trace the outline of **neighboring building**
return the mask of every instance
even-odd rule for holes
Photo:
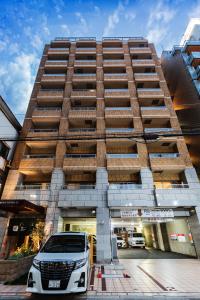
[[[9,166],[13,156],[16,144],[16,141],[5,141],[7,140],[2,141],[2,139],[6,138],[17,139],[20,129],[21,131],[21,126],[10,109],[1,96],[0,97],[0,198],[2,197],[1,196],[8,171],[8,166]]]
[[[173,100],[174,105],[182,130],[189,132],[193,131],[200,132],[200,18],[196,23],[192,20],[189,24],[185,34],[184,35],[184,46],[176,46],[170,51],[164,51],[162,54],[161,62],[166,80]],[[186,136],[185,138],[192,160],[194,167],[195,167],[199,177],[200,177],[200,134],[193,136]],[[190,40],[185,40],[187,38]],[[193,27],[190,25],[193,24]]]
[[[182,38],[180,44],[182,46],[184,46],[186,41],[200,41],[200,18],[191,18],[191,19]]]
[[[55,231],[82,230],[97,236],[97,262],[111,261],[111,234],[132,231],[144,231],[147,245],[166,251],[173,251],[200,257],[199,224],[200,216],[199,181],[190,159],[184,139],[181,135],[181,131],[160,64],[153,45],[143,38],[136,38],[105,38],[101,41],[91,38],[57,38],[45,47],[34,86],[21,135],[26,140],[18,145],[12,167],[9,173],[3,197],[6,203],[16,199],[25,200],[46,208],[45,220],[46,224],[45,231],[46,236]],[[9,235],[19,227],[13,224],[25,224],[26,214],[20,213],[17,221],[12,217]],[[8,238],[11,249],[19,242],[16,237]],[[25,236],[21,234],[21,243]],[[36,221],[38,216],[34,215]]]

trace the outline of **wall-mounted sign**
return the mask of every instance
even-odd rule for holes
[[[172,233],[174,234],[170,234],[170,239],[173,240],[177,240],[178,238],[176,233]]]
[[[185,234],[177,234],[178,238],[178,241],[181,242],[186,242],[186,239]]]
[[[174,218],[174,213],[172,209],[157,209],[159,210],[153,209],[135,209],[131,210],[122,210],[120,211],[121,215],[121,218],[130,218],[134,217],[149,218]]]

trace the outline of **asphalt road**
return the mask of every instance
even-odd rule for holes
[[[177,253],[171,252],[163,252],[163,251],[150,248],[143,249],[139,248],[130,248],[126,249],[118,249],[118,258],[121,259],[187,259],[192,257],[185,255]]]

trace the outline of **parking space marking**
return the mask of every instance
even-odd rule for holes
[[[138,268],[144,273],[155,283],[164,291],[168,291],[169,290],[165,287],[157,280],[151,275],[140,266],[138,264],[137,267]]]

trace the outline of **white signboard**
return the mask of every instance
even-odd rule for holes
[[[174,213],[172,209],[158,209],[160,210],[152,209],[136,209],[132,210],[122,210],[120,211],[121,215],[121,218],[130,218],[134,217],[149,218],[174,218]]]

